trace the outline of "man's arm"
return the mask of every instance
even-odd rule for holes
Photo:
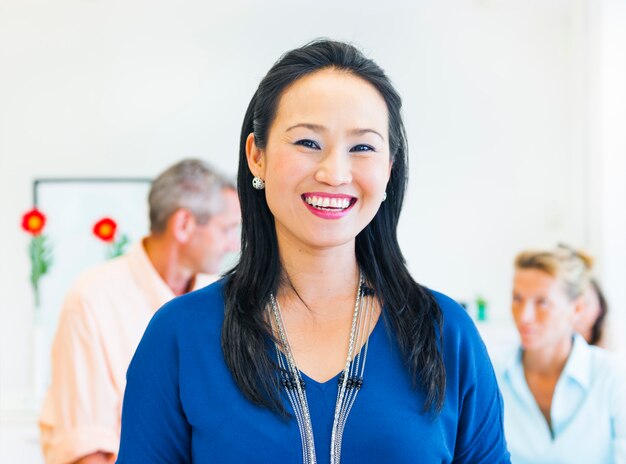
[[[46,464],[63,464],[101,453],[110,454],[112,460],[119,446],[120,396],[112,382],[109,363],[101,332],[102,328],[98,327],[89,300],[78,291],[71,291],[65,300],[52,348],[52,374],[51,383],[40,419],[41,441]]]

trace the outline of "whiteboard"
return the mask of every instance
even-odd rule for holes
[[[81,272],[107,260],[108,245],[92,233],[94,224],[103,217],[110,217],[118,223],[117,237],[124,233],[130,240],[129,247],[148,232],[149,226],[147,198],[151,183],[150,179],[75,179],[40,179],[35,181],[33,187],[33,204],[46,215],[47,221],[44,231],[52,247],[53,262],[50,271],[40,280],[40,307],[37,311],[34,345],[33,373],[36,398],[41,399],[49,383],[50,373],[50,350],[63,300],[72,283]]]

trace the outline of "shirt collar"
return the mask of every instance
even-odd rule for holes
[[[130,264],[134,278],[149,300],[152,308],[155,311],[175,297],[174,292],[161,277],[154,267],[147,254],[143,244],[145,237],[132,245],[127,255],[130,261]],[[194,278],[192,290],[196,290],[204,287],[212,283],[216,280],[217,276],[202,274],[197,274]]]
[[[587,390],[591,383],[591,349],[583,337],[576,333],[573,338],[573,342],[572,349],[564,368],[561,377],[571,379],[580,385],[583,389]],[[504,372],[510,382],[515,383],[516,371],[523,376],[522,355],[522,349],[518,348],[510,357],[504,365]]]
[[[127,255],[130,261],[131,267],[135,280],[149,300],[154,312],[164,304],[175,297],[174,293],[158,273],[152,264],[147,254],[143,245],[144,239],[142,239],[133,244]]]
[[[561,375],[571,379],[578,383],[583,389],[587,390],[591,383],[591,350],[584,338],[580,334],[575,334],[573,342],[573,346],[569,358]]]

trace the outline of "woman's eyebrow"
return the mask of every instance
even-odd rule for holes
[[[324,126],[316,124],[308,123],[299,123],[289,127],[286,131],[291,131],[292,129],[299,128],[305,128],[318,132],[326,132],[327,130]]]
[[[385,140],[383,136],[380,133],[373,129],[365,128],[356,128],[358,129],[353,129],[347,132],[351,135],[362,135],[368,133],[372,133],[376,135],[384,141]]]
[[[323,126],[318,124],[308,123],[299,123],[294,125],[287,128],[287,132],[293,129],[298,128],[304,128],[312,130],[316,132],[327,132],[327,128]],[[378,136],[381,140],[385,140],[383,136],[377,131],[373,129],[365,128],[356,128],[348,131],[348,135],[362,135],[368,133],[372,133]]]

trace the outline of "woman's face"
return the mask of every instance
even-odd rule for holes
[[[526,350],[536,350],[554,347],[572,336],[579,309],[579,301],[570,301],[565,292],[562,283],[544,271],[533,269],[518,269],[515,273],[513,286],[512,311],[515,322],[520,335],[522,347]]]
[[[270,128],[265,149],[261,150],[256,147],[252,133],[248,139],[247,149],[249,166],[253,174],[265,179],[265,193],[268,205],[274,217],[278,239],[281,244],[288,242],[298,247],[329,248],[344,245],[353,245],[356,236],[372,219],[380,207],[391,170],[388,129],[388,112],[384,99],[370,83],[349,73],[328,69],[315,72],[299,79],[286,89],[280,99],[275,119]]]

